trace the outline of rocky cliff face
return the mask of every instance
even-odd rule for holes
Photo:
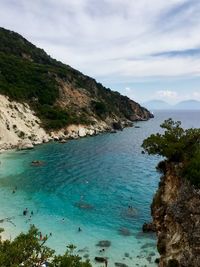
[[[72,124],[76,124],[93,125],[100,122],[104,122],[108,127],[112,127],[113,123],[139,120],[146,120],[153,116],[148,110],[142,107],[137,103],[124,96],[105,87],[94,79],[85,75],[69,66],[57,61],[46,54],[45,51],[33,45],[20,35],[12,31],[0,28],[0,94],[9,96],[11,100],[27,103],[30,107],[34,111],[41,121],[42,126],[48,131],[53,130],[58,130]]]
[[[200,267],[200,190],[196,189],[180,177],[180,173],[181,165],[169,163],[165,162],[162,167],[164,174],[161,178],[160,184],[152,204],[152,211],[153,221],[155,225],[158,239],[158,250],[161,256],[159,266],[162,267],[173,267],[177,266],[184,267]]]
[[[51,58],[45,51],[33,45],[20,35],[12,31],[0,28],[0,95],[1,99],[0,114],[0,148],[6,148],[19,147],[19,143],[25,140],[29,147],[34,144],[43,142],[45,140],[74,138],[96,134],[100,132],[121,129],[127,126],[131,126],[131,121],[146,120],[154,116],[149,111],[127,97],[113,91],[71,67]]]
[[[95,135],[103,132],[113,130],[104,122],[99,120],[96,124],[90,125],[74,124],[68,125],[58,130],[50,131],[46,131],[42,126],[41,120],[37,117],[35,113],[27,103],[22,103],[15,101],[10,100],[9,98],[3,95],[0,95],[0,152],[4,150],[11,149],[31,149],[35,145],[48,142],[52,140],[64,142],[68,139],[76,139],[80,137]]]

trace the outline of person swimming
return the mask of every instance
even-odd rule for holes
[[[28,212],[28,211],[27,207],[23,212],[23,215],[26,216]]]

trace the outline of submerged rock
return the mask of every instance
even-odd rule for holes
[[[97,257],[99,256],[95,257],[95,261],[102,263],[107,263],[107,258],[103,257]]]
[[[132,218],[136,216],[137,216],[138,212],[137,211],[134,207],[131,206],[129,207],[123,211],[122,212],[121,214],[123,217]]]
[[[155,237],[155,233],[153,232],[142,232],[142,231],[136,234],[136,236],[137,239],[146,239],[148,235],[148,239],[153,239],[154,241]]]
[[[44,165],[44,162],[39,160],[35,160],[31,162],[31,165],[34,166],[40,166]]]
[[[75,206],[81,209],[90,210],[92,210],[94,208],[91,204],[81,201],[76,203],[75,202]]]
[[[89,254],[84,254],[83,257],[87,259],[89,258]]]
[[[150,247],[155,247],[155,244],[153,243],[148,243],[144,244],[142,247],[141,245],[141,249],[152,248]]]
[[[89,251],[88,247],[84,247],[83,249],[80,249],[79,248],[78,253],[85,253]]]
[[[126,228],[120,228],[118,232],[119,232],[120,235],[127,236],[131,236],[132,234],[130,230]]]
[[[118,267],[128,267],[128,265],[123,263],[115,262],[115,266]]]
[[[111,242],[107,240],[101,240],[103,241],[99,241],[96,245],[96,246],[103,247],[110,247],[111,246]]]

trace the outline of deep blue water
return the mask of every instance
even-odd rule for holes
[[[7,236],[13,237],[22,230],[27,230],[29,225],[33,223],[45,233],[53,232],[53,236],[47,243],[59,252],[63,252],[66,244],[73,242],[80,249],[85,248],[85,254],[89,254],[91,261],[97,256],[101,255],[96,243],[101,240],[110,240],[113,244],[102,255],[109,257],[109,266],[113,266],[116,261],[125,263],[132,267],[137,263],[141,266],[155,266],[153,262],[156,256],[152,258],[152,263],[148,262],[146,258],[151,253],[156,251],[155,246],[155,237],[141,234],[141,227],[144,222],[151,220],[150,213],[150,205],[159,180],[159,175],[154,168],[160,159],[159,157],[145,155],[141,153],[141,145],[143,140],[152,133],[160,131],[159,125],[166,119],[170,117],[176,120],[181,120],[184,127],[200,127],[200,112],[192,111],[155,111],[155,118],[148,121],[135,123],[139,128],[129,128],[115,134],[107,134],[70,141],[65,144],[52,143],[39,146],[29,151],[11,152],[0,155],[0,199],[1,203],[0,218],[11,217],[16,227],[12,224],[7,222],[0,226],[7,229]],[[26,207],[34,212],[34,216],[29,220],[22,215],[22,211]],[[33,160],[40,160],[44,162],[43,166],[35,167],[30,165]],[[120,230],[125,228],[130,231],[131,236],[124,236],[120,234]],[[11,192],[17,185],[17,190],[15,194]],[[123,256],[125,252],[129,253],[129,258]],[[82,231],[78,233],[77,228],[81,227]],[[142,246],[149,244],[146,248]]]

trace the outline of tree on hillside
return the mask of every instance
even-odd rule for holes
[[[192,184],[196,185],[200,185],[200,163],[199,165],[200,159],[200,129],[190,128],[192,129],[182,129],[180,121],[175,122],[171,119],[167,119],[169,120],[165,120],[163,124],[161,124],[161,128],[165,130],[163,134],[158,133],[156,134],[152,134],[151,136],[144,140],[142,146],[148,154],[159,155],[164,157],[170,162],[176,162],[174,163],[183,162],[183,173],[182,171],[183,176],[189,180]]]

